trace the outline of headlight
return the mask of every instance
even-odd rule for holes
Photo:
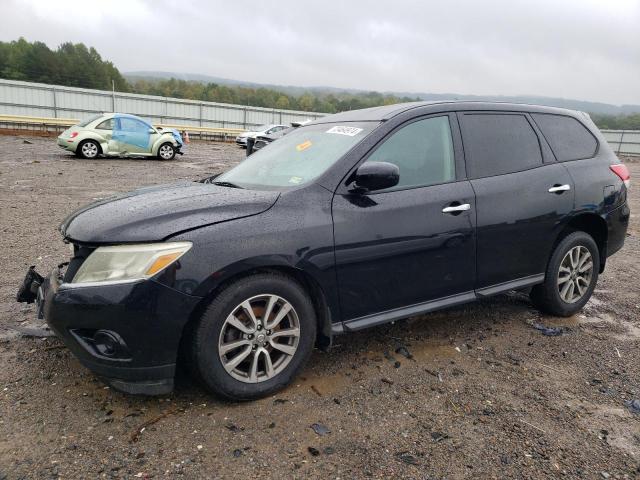
[[[83,263],[72,280],[72,284],[99,283],[122,283],[148,279],[163,270],[176,261],[191,248],[192,244],[188,242],[175,242],[171,243],[139,244],[99,247]]]

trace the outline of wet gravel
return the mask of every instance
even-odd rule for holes
[[[242,159],[244,153],[232,144],[192,143],[185,155],[172,162],[123,159],[79,160],[59,150],[52,139],[0,136],[0,247],[4,269],[0,284],[0,478],[275,478],[640,478],[640,415],[632,407],[640,395],[640,223],[635,213],[624,250],[611,258],[592,299],[582,313],[564,320],[539,314],[521,292],[503,295],[476,303],[336,338],[336,346],[327,353],[315,351],[308,367],[292,386],[274,397],[243,404],[223,403],[209,396],[186,377],[179,377],[175,393],[158,398],[136,397],[112,391],[81,366],[55,338],[36,339],[15,332],[12,327],[36,327],[33,307],[14,303],[16,288],[30,264],[45,272],[69,255],[56,229],[66,214],[91,200],[144,185],[183,179],[195,179],[224,169]],[[640,211],[638,186],[631,190],[632,211]],[[640,179],[640,163],[629,163],[634,178]],[[542,327],[561,330],[559,335],[545,335]]]

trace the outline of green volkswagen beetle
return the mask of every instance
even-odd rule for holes
[[[75,154],[80,157],[88,159],[94,159],[100,155],[122,157],[157,157],[163,160],[172,160],[176,154],[183,154],[180,150],[183,145],[182,137],[177,130],[169,129],[155,128],[147,122],[140,118],[133,115],[116,113],[109,113],[95,116],[65,130],[58,138],[57,142],[60,147]]]

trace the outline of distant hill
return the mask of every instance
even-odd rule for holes
[[[537,104],[558,107],[604,115],[625,115],[640,113],[640,105],[616,105],[604,103],[570,99],[529,95],[502,96],[498,95],[473,95],[453,93],[440,94],[430,93],[402,92],[379,92],[385,95],[392,95],[398,97],[408,97],[434,101],[439,100],[499,101],[504,102]],[[286,85],[263,84],[206,75],[198,74],[157,71],[137,71],[122,73],[125,78],[131,81],[140,80],[160,80],[174,78],[182,80],[233,86],[240,86],[252,88],[266,88],[282,92],[288,95],[298,96],[307,93],[324,95],[344,93],[353,94],[362,94],[370,92],[366,90],[348,89],[335,87],[319,86],[306,87]]]

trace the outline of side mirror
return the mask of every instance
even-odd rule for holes
[[[149,128],[148,131],[149,134],[153,134],[156,133],[155,129],[151,128]]]
[[[356,170],[354,180],[355,186],[354,190],[365,191],[372,191],[384,189],[392,187],[398,184],[400,176],[399,169],[396,165],[386,162],[365,162]]]

